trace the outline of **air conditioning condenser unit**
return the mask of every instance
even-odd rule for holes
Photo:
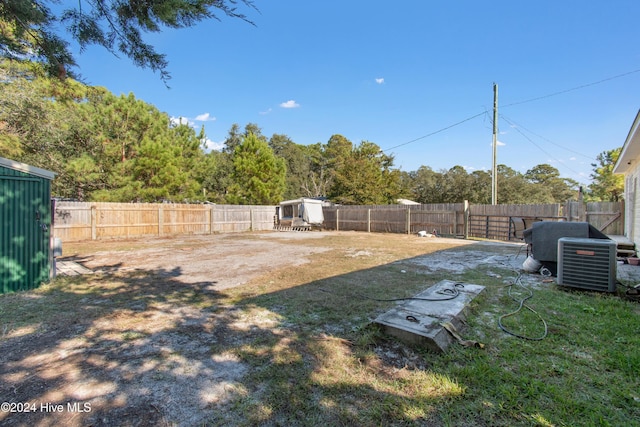
[[[617,275],[616,264],[616,242],[608,239],[574,238],[565,237],[558,239],[558,259],[557,284],[565,286],[588,290],[607,292],[615,292]]]

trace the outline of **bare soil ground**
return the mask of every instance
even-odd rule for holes
[[[164,275],[176,278],[180,283],[197,284],[211,290],[221,290],[237,286],[266,271],[287,266],[294,267],[308,262],[308,255],[329,250],[321,245],[326,233],[291,233],[229,234],[158,238],[125,242],[131,245],[132,251],[118,241],[100,243],[97,251],[93,252],[88,255],[68,258],[77,260],[83,265],[97,272],[114,272],[157,271]],[[302,241],[315,243],[301,245]],[[69,245],[72,249],[77,245]]]
[[[65,244],[63,260],[73,260],[94,271],[91,276],[60,279],[35,291],[3,296],[0,318],[0,402],[10,403],[0,414],[0,424],[7,426],[188,426],[208,424],[235,424],[238,420],[226,419],[224,406],[252,393],[242,379],[254,367],[239,359],[237,349],[256,339],[269,339],[286,346],[288,331],[277,313],[259,306],[236,307],[226,292],[235,288],[235,298],[243,294],[237,290],[250,281],[254,287],[277,286],[278,272],[294,269],[305,283],[305,265],[313,262],[319,254],[337,251],[357,269],[392,263],[401,272],[427,273],[431,271],[460,272],[478,265],[514,265],[515,246],[475,243],[477,249],[455,250],[473,243],[460,240],[420,238],[409,236],[314,232],[302,233],[286,232],[230,235],[192,236]],[[523,255],[514,266],[523,262]]]

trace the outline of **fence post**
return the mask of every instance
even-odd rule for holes
[[[457,237],[457,212],[454,211],[453,220],[453,236],[456,237]],[[463,232],[464,234],[464,229]]]
[[[163,234],[164,218],[164,210],[162,205],[161,204],[158,208],[158,234],[159,236]]]
[[[470,221],[469,222],[470,216],[470,205],[468,200],[464,200],[463,217],[463,231],[464,239],[468,239],[469,235]],[[457,234],[457,230],[454,230],[454,233]]]
[[[209,210],[209,234],[213,234],[214,216],[214,210],[213,212],[214,207],[210,205]]]
[[[97,209],[95,204],[91,206],[91,239],[96,241],[97,237],[97,223],[96,225],[97,219],[97,213],[96,211]]]
[[[254,231],[254,212],[252,208],[249,209],[250,217],[250,231]]]
[[[411,210],[408,206],[406,210],[406,226],[407,234],[411,234]]]
[[[339,231],[339,210],[340,209],[336,208],[336,231]]]
[[[370,233],[371,231],[371,208],[367,209],[367,232]]]
[[[489,238],[489,215],[486,216],[485,229],[485,238]]]

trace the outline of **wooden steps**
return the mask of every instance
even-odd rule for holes
[[[627,258],[628,257],[632,257],[636,255],[636,250],[635,243],[633,242],[625,236],[613,235],[609,235],[608,237],[616,242],[617,246],[617,257]]]

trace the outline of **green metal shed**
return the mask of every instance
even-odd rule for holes
[[[52,225],[51,200],[51,182],[56,174],[52,172],[0,157],[0,294],[35,288],[52,277],[52,254],[50,242]]]

